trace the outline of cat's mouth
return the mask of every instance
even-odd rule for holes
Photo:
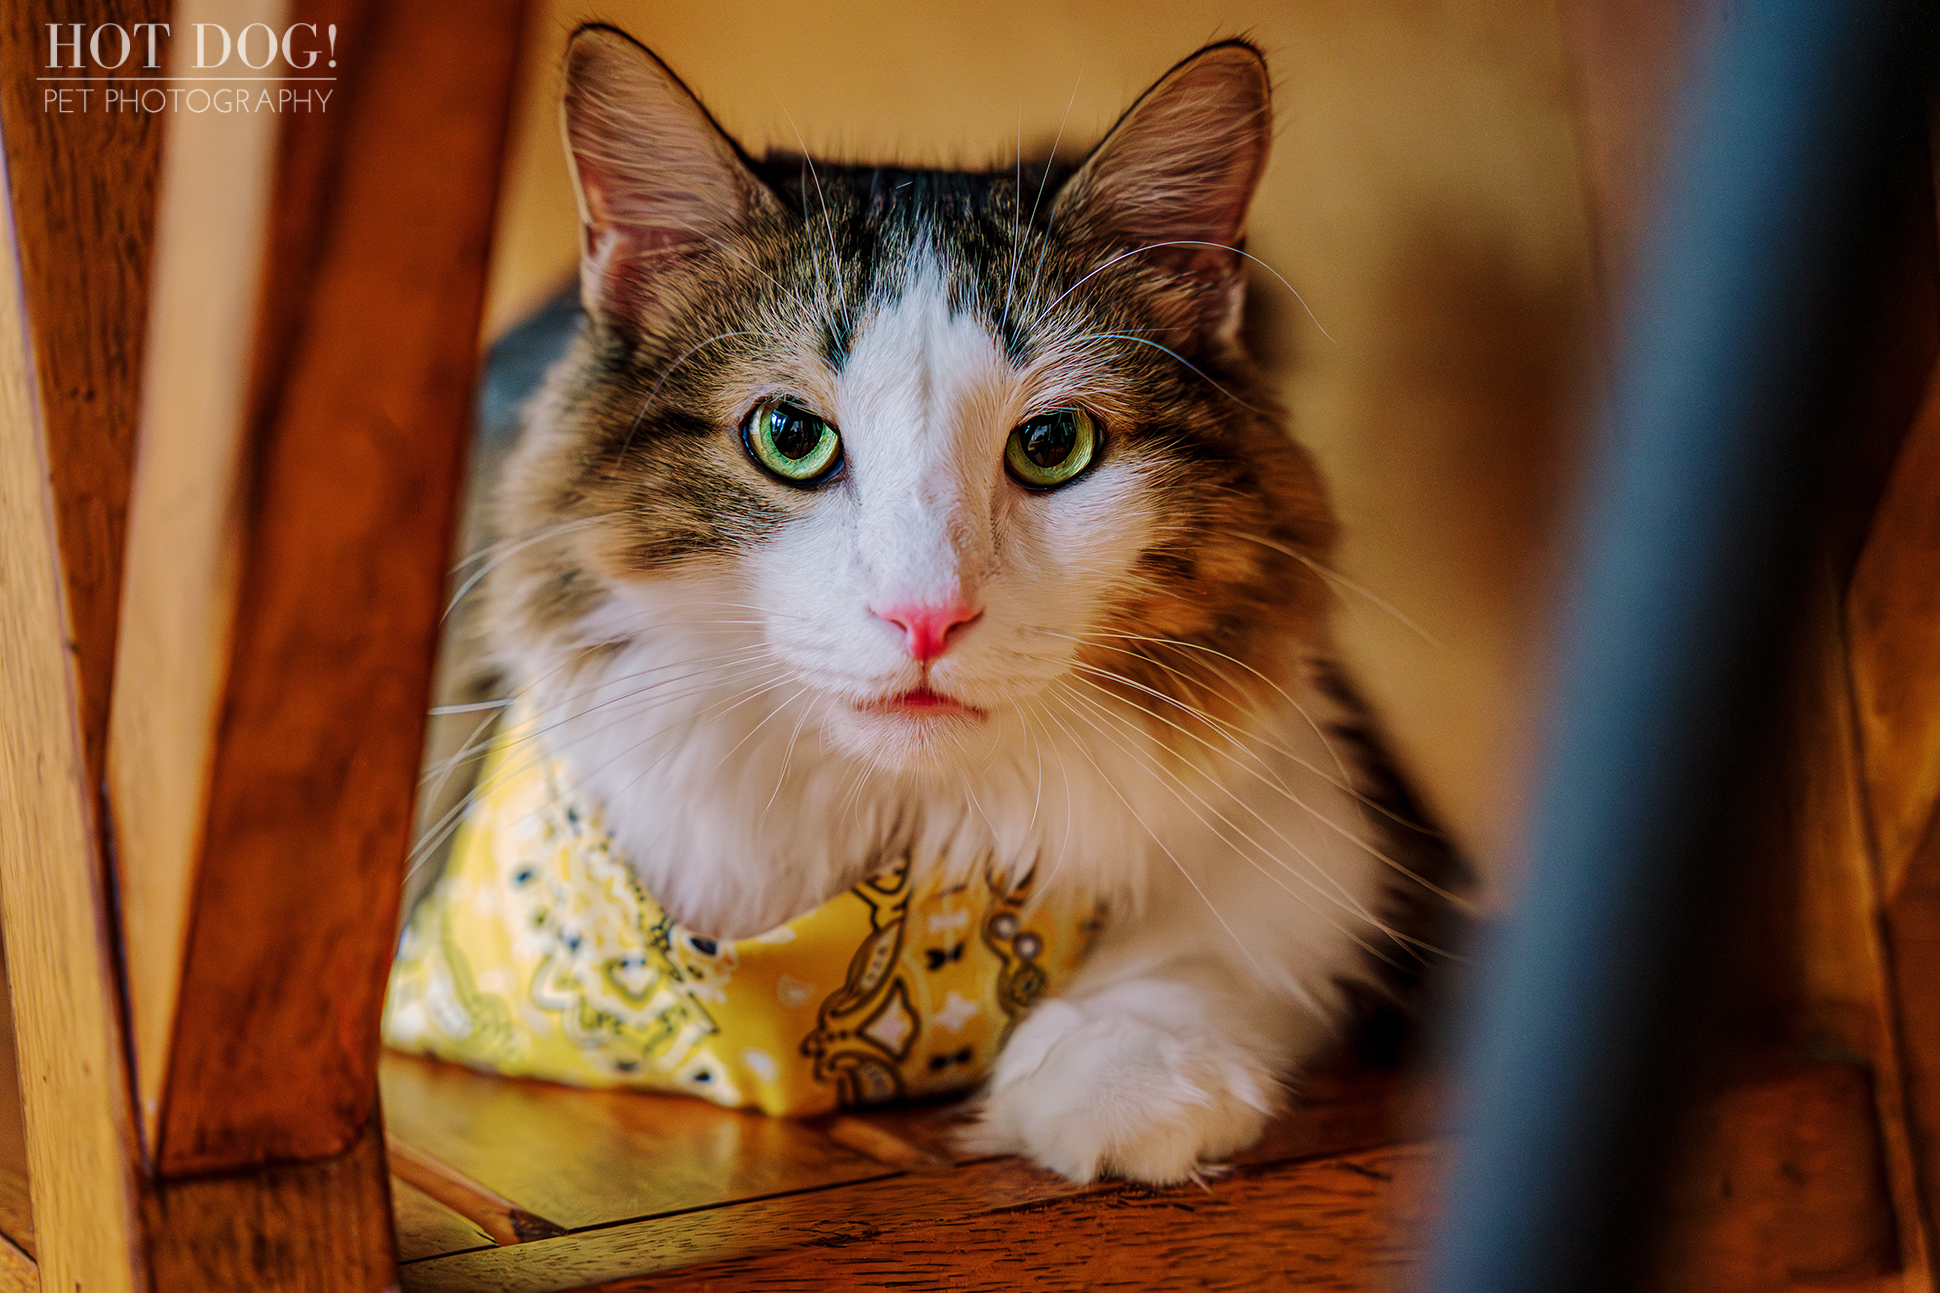
[[[858,707],[862,712],[897,717],[963,717],[981,719],[987,717],[987,712],[924,686],[921,686],[892,696],[868,702]]]

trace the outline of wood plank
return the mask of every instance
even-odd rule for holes
[[[1940,816],[1935,815],[1923,842],[1903,869],[1898,889],[1886,904],[1884,918],[1891,945],[1904,1050],[1905,1085],[1910,1137],[1928,1205],[1929,1243],[1932,1235],[1932,1202],[1940,1188]]]
[[[1240,1170],[1206,1187],[1153,1190],[1111,1182],[1082,1188],[1010,1159],[974,1164],[946,1178],[911,1178],[848,1187],[501,1250],[415,1264],[404,1271],[406,1293],[468,1289],[483,1293],[545,1293],[568,1288],[854,1288],[893,1278],[897,1287],[1257,1287],[1298,1278],[1300,1288],[1361,1289],[1366,1277],[1403,1271],[1412,1263],[1425,1213],[1414,1180],[1437,1156],[1431,1147],[1406,1146]],[[1409,1178],[1408,1189],[1392,1190],[1397,1175]]]
[[[891,1169],[834,1143],[796,1122],[715,1107],[690,1097],[572,1089],[541,1082],[495,1077],[419,1057],[386,1053],[380,1066],[386,1122],[393,1136],[536,1215],[572,1229],[888,1175]]]
[[[962,1166],[948,1176],[919,1178],[916,1188],[900,1175],[597,1229],[540,1242],[411,1264],[400,1275],[404,1293],[547,1293],[588,1283],[741,1258],[814,1244],[839,1245],[862,1241],[885,1230],[1034,1205],[1076,1194],[1118,1191],[1116,1182],[1082,1187],[1013,1158],[999,1158]]]
[[[291,0],[290,21],[336,24],[337,80],[326,111],[277,114],[268,204],[255,216],[255,237],[231,241],[240,258],[262,247],[261,292],[246,292],[239,276],[220,282],[223,345],[186,358],[235,413],[227,468],[205,485],[198,531],[206,540],[185,558],[171,543],[167,473],[151,478],[148,433],[178,434],[174,461],[189,464],[207,441],[187,421],[146,425],[131,533],[127,597],[207,628],[183,655],[169,640],[162,611],[128,619],[111,733],[132,984],[167,972],[171,937],[181,945],[179,982],[156,989],[154,1009],[137,1008],[139,1065],[157,1128],[152,1151],[163,1175],[198,1174],[341,1153],[360,1134],[375,1097],[376,1032],[393,931],[477,354],[477,324],[522,6],[518,0]],[[158,277],[170,291],[172,231],[201,214],[222,230],[226,186],[170,187]],[[145,784],[188,811],[169,840],[146,834],[136,806]],[[164,725],[152,715],[177,712],[156,660],[207,681],[192,691],[193,710]],[[251,0],[193,0],[211,14]],[[452,55],[453,32],[464,32],[464,57]]]
[[[87,764],[61,602],[64,592],[34,356],[41,351],[23,315],[14,224],[9,216],[0,232],[0,661],[0,868],[0,936],[7,947],[38,1252],[49,1289],[134,1293],[140,1283],[134,1169],[138,1154],[122,1046],[104,872],[95,834],[93,779]],[[7,183],[35,182],[34,175],[10,172]]]
[[[1940,560],[1940,372],[1936,371],[1918,416],[1904,443],[1854,573],[1848,600],[1848,620],[1868,793],[1879,851],[1883,889],[1889,900],[1902,882],[1940,796],[1940,671],[1932,665],[1940,656]]]
[[[168,19],[168,0],[33,0],[0,9],[0,134],[4,134],[7,170],[15,177],[10,204],[18,232],[20,290],[37,331],[36,375],[53,495],[79,725],[91,785],[99,785],[103,772],[148,294],[147,272],[153,227],[162,118],[154,113],[102,111],[103,82],[93,82],[92,112],[49,112],[44,102],[49,22],[123,25]]]
[[[107,755],[108,796],[113,814],[134,1066],[145,1145],[155,1146],[190,905],[186,901],[200,843],[215,729],[209,716],[219,701],[241,560],[240,493],[243,487],[250,356],[281,115],[183,111],[170,118],[163,201],[157,213],[150,316],[128,334],[148,337],[140,429],[140,468],[134,480],[121,625]],[[250,0],[182,0],[170,22],[184,34],[207,22],[233,32],[252,20],[288,23],[287,3],[250,4]],[[193,43],[185,38],[168,42],[169,76],[192,75]]]
[[[1081,1187],[1010,1157],[967,1162],[948,1173],[873,1178],[769,1199],[724,1205],[502,1250],[416,1264],[405,1270],[404,1287],[416,1290],[536,1290],[711,1262],[737,1260],[779,1249],[854,1242],[894,1226],[918,1226],[1066,1197],[1120,1189],[1117,1184]],[[1238,1158],[1251,1165],[1332,1155],[1389,1143],[1400,1128],[1414,1125],[1419,1091],[1382,1076],[1363,1074],[1314,1083],[1325,1098],[1282,1115],[1257,1147]],[[947,1150],[951,1109],[922,1106],[849,1116],[937,1152]],[[632,1170],[654,1170],[654,1160],[644,1160]],[[663,1097],[629,1097],[660,1102]]]
[[[558,1224],[529,1212],[398,1137],[387,1134],[387,1156],[394,1176],[411,1183],[416,1191],[440,1201],[441,1205],[461,1216],[494,1243],[503,1245],[553,1237],[565,1231]]]
[[[853,1122],[880,1131],[915,1150],[922,1159],[958,1164],[986,1157],[965,1152],[957,1145],[957,1134],[968,1118],[967,1103],[959,1098],[909,1103],[836,1115],[825,1115],[805,1120],[802,1125],[815,1129],[840,1144],[844,1139],[836,1130],[837,1122]]]
[[[31,1259],[35,1248],[24,1122],[10,991],[0,986],[0,1236],[14,1243]],[[0,961],[0,979],[5,977],[5,963]]]
[[[42,1293],[43,1288],[38,1267],[31,1256],[4,1238],[0,1236],[0,1293]]]
[[[1406,1146],[1309,1163],[1282,1164],[1241,1172],[1202,1191],[1124,1189],[1103,1197],[1069,1198],[1043,1206],[885,1234],[845,1247],[815,1247],[663,1275],[605,1283],[580,1293],[630,1293],[634,1290],[800,1290],[881,1286],[918,1290],[960,1290],[964,1288],[1234,1290],[1281,1287],[1353,1293],[1372,1288],[1407,1287],[1420,1266],[1427,1226],[1426,1187],[1441,1157],[1433,1147]]]
[[[954,1156],[929,1149],[882,1126],[859,1117],[845,1115],[836,1117],[825,1131],[831,1141],[899,1171],[922,1174],[947,1174],[955,1167]]]
[[[1698,1107],[1686,1121],[1682,1162],[1673,1183],[1655,1293],[1760,1293],[1799,1286],[1875,1287],[1902,1269],[1898,1238],[1869,1072],[1860,1064],[1792,1059],[1774,1062],[1766,1072],[1746,1075],[1728,1090]]]
[[[216,1290],[255,1293],[388,1293],[396,1288],[396,1253],[380,1131],[372,1125],[346,1154],[325,1161],[271,1167],[234,1175],[156,1181],[142,1204],[155,1292]]]
[[[447,0],[409,5],[299,3],[296,17],[338,20],[340,64],[356,68],[340,114],[296,119],[285,136],[267,298],[300,311],[286,322],[264,317],[252,380],[261,419],[253,485],[258,519],[243,577],[173,1044],[158,1156],[165,1172],[328,1152],[368,1113],[374,1096],[377,1023],[388,969],[476,362],[477,325],[520,15],[519,0]],[[452,31],[466,32],[465,58],[449,57]]]
[[[1873,1065],[1875,1104],[1897,1222],[1900,1265],[1894,1288],[1927,1293],[1940,1286],[1940,1247],[1935,1247],[1940,1178],[1930,1130],[1940,1112],[1931,1042],[1931,967],[1908,968],[1922,918],[1900,897],[1940,785],[1940,689],[1931,684],[1940,604],[1932,597],[1932,564],[1940,539],[1929,514],[1940,500],[1940,282],[1932,155],[1925,139],[1905,139],[1889,221],[1880,221],[1887,249],[1870,296],[1856,308],[1857,326],[1830,441],[1841,447],[1819,489],[1821,573],[1813,593],[1808,648],[1821,672],[1797,709],[1803,764],[1793,769],[1791,791],[1805,880],[1797,927],[1806,991],[1801,1040],[1823,1053],[1857,1053]]]
[[[1795,1025],[1800,1042],[1813,1053],[1861,1055],[1873,1072],[1872,1092],[1907,1290],[1931,1290],[1932,1235],[1925,1192],[1909,1129],[1905,1049],[1892,961],[1881,920],[1880,880],[1868,821],[1850,669],[1835,573],[1823,562],[1809,586],[1801,624],[1803,647],[1791,705],[1794,716],[1782,798],[1791,815],[1785,831],[1799,866],[1798,910],[1795,917],[1802,1011]]]
[[[493,1238],[474,1223],[407,1181],[393,1175],[391,1189],[399,1260],[406,1263],[420,1259],[493,1246]]]
[[[1419,1094],[1393,1089],[1292,1114],[1258,1152],[1260,1158],[1200,1190],[1153,1191],[1112,1182],[1082,1187],[1009,1158],[973,1162],[945,1175],[905,1175],[609,1227],[554,1240],[427,1261],[405,1268],[402,1286],[411,1293],[551,1293],[566,1288],[613,1293],[636,1289],[859,1287],[893,1275],[895,1287],[1167,1287],[1249,1277],[1254,1283],[1299,1280],[1299,1287],[1360,1288],[1409,1270],[1430,1208],[1429,1178],[1416,1171],[1403,1198],[1344,1194],[1334,1173],[1382,1173],[1382,1156],[1420,1167],[1439,1152],[1424,1144],[1355,1147],[1326,1141],[1392,1133],[1395,1117],[1411,1117]],[[1880,1293],[1903,1288],[1870,1077],[1862,1065],[1777,1059],[1746,1073],[1694,1114],[1670,1202],[1673,1227],[1655,1289],[1737,1293],[1828,1285]],[[1122,1268],[1109,1264],[1120,1251],[1140,1255]]]

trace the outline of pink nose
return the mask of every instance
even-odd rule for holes
[[[915,660],[927,662],[941,656],[948,648],[949,639],[954,630],[972,623],[981,616],[981,612],[955,601],[941,604],[921,604],[898,606],[871,611],[879,618],[903,630],[906,650]]]

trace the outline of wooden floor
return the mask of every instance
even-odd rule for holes
[[[803,1123],[721,1110],[692,1098],[587,1091],[488,1076],[417,1058],[386,1054],[381,1072],[404,1293],[538,1293],[676,1289],[1376,1289],[1407,1287],[1425,1242],[1443,1142],[1422,1137],[1435,1108],[1424,1083],[1368,1072],[1310,1076],[1301,1102],[1216,1180],[1162,1191],[1110,1182],[1082,1188],[1011,1158],[963,1159],[950,1150],[955,1106],[933,1104]],[[1850,1293],[1909,1293],[1901,1268],[1866,1070],[1849,1062],[1792,1058],[1756,1069],[1694,1108],[1669,1194],[1660,1293],[1797,1293],[1834,1284]],[[12,1046],[0,1043],[0,1290],[37,1288],[29,1259],[35,1250]],[[0,1039],[6,1038],[6,992],[0,992]]]
[[[1261,1143],[1208,1183],[1157,1191],[1110,1181],[1083,1188],[1012,1158],[966,1159],[951,1151],[956,1105],[934,1104],[801,1122],[723,1110],[692,1098],[590,1091],[488,1076],[455,1066],[387,1052],[380,1071],[404,1293],[551,1293],[556,1290],[865,1288],[930,1289],[1212,1288],[1354,1290],[1394,1287],[1415,1262],[1424,1238],[1426,1189],[1438,1147],[1411,1137],[1428,1121],[1420,1089],[1386,1074],[1340,1072],[1308,1080],[1300,1107],[1279,1118]],[[0,1288],[34,1287],[30,1266],[25,1281],[8,1282],[7,1240],[32,1258],[35,1247],[8,996],[0,976]]]
[[[1421,1094],[1389,1075],[1338,1073],[1308,1080],[1302,1104],[1276,1122],[1263,1142],[1206,1185],[1154,1190],[1110,1182],[1082,1188],[1012,1158],[962,1159],[949,1144],[958,1109],[946,1103],[800,1122],[722,1110],[693,1098],[589,1091],[483,1075],[455,1066],[387,1052],[380,1068],[404,1293],[551,1293],[556,1290],[865,1288],[932,1289],[1214,1288],[1356,1290],[1396,1286],[1421,1249],[1434,1146],[1408,1137],[1426,1122]],[[0,1260],[9,1239],[31,1258],[35,1247],[7,992],[0,977]]]
[[[948,1146],[953,1107],[932,1106],[801,1123],[721,1110],[689,1098],[579,1091],[482,1075],[417,1058],[386,1055],[383,1076],[405,1293],[547,1293],[554,1290],[858,1288],[1277,1288],[1354,1290],[1387,1286],[1414,1263],[1422,1239],[1424,1190],[1435,1148],[1403,1140],[1406,1105],[1395,1082],[1379,1075],[1323,1082],[1226,1174],[1205,1184],[1156,1191],[1112,1182],[1081,1188],[1013,1159],[959,1159]]]

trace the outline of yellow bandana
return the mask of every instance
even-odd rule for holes
[[[574,791],[557,762],[539,750],[529,719],[508,726],[489,755],[474,806],[455,839],[447,870],[411,919],[392,970],[383,1027],[386,1044],[499,1072],[586,1086],[618,1086],[696,1094],[721,1104],[797,1116],[894,1099],[964,1090],[980,1081],[1018,1017],[1079,964],[1100,926],[1100,909],[1053,898],[1027,906],[1029,882],[1009,890],[987,879],[964,885],[912,877],[909,859],[766,934],[720,943],[675,924],[637,884],[590,804]]]

